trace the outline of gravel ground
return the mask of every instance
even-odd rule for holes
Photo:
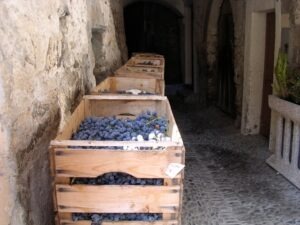
[[[211,108],[203,110],[197,110],[192,106],[184,105],[180,104],[173,104],[174,113],[185,143],[187,153],[186,158],[186,169],[185,190],[183,212],[183,225],[277,225],[300,224],[300,190],[296,188],[275,171],[268,166],[265,161],[269,156],[267,140],[260,136],[242,136],[239,131],[234,126],[234,121],[215,108]]]

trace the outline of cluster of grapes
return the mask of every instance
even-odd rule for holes
[[[168,124],[167,118],[160,117],[154,112],[149,112],[149,111],[139,115],[134,119],[122,119],[115,117],[91,117],[84,120],[79,127],[76,133],[74,133],[72,139],[75,140],[94,140],[103,141],[107,140],[126,141],[166,141],[171,140],[166,135]],[[163,185],[163,179],[144,179],[136,178],[127,174],[111,172],[97,178],[76,178],[72,180],[72,184],[105,185]],[[102,221],[154,221],[163,219],[161,214],[151,214],[147,213],[141,214],[103,214],[73,213],[73,221],[86,220],[91,220],[93,225],[101,224]]]
[[[158,140],[165,141],[170,140],[164,135],[167,131],[168,122],[166,118],[162,117],[158,117],[157,113],[148,111],[139,115],[134,119],[124,119],[116,118],[115,116],[111,117],[90,117],[84,120],[79,127],[76,133],[74,133],[72,139],[75,140],[93,140],[97,141],[104,140],[129,141],[149,141]]]
[[[159,186],[163,185],[163,179],[146,179],[136,178],[127,174],[121,173],[108,173],[96,178],[76,178],[72,180],[72,184],[78,184],[99,185],[154,185]]]
[[[138,214],[134,213],[130,214],[110,214],[91,214],[79,213],[75,213],[73,214],[72,215],[73,221],[77,221],[86,220],[92,221],[92,225],[97,225],[101,224],[102,221],[153,221],[162,220],[162,214],[158,214],[142,213]]]

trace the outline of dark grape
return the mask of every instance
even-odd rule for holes
[[[110,117],[90,117],[85,119],[80,125],[76,133],[73,134],[72,139],[75,140],[97,140],[95,141],[105,140],[128,141],[133,140],[135,141],[140,134],[146,142],[149,140],[149,135],[154,139],[158,140],[159,132],[162,137],[166,135],[168,124],[168,120],[163,117],[158,117],[157,113],[148,111],[139,115],[134,119],[119,119],[114,116]]]

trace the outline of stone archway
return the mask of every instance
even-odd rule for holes
[[[149,2],[158,3],[164,5],[169,8],[173,10],[179,15],[183,16],[184,14],[184,1],[180,0],[123,0],[123,7],[125,7],[136,2],[141,2],[141,1],[145,2]]]
[[[236,92],[235,96],[236,116],[236,122],[238,126],[241,122],[242,100],[243,86],[242,88],[244,60],[243,58],[244,52],[244,27],[245,21],[244,17],[245,13],[245,1],[239,1],[229,0],[232,9],[232,13],[234,26],[234,50],[233,54],[234,72],[234,80]],[[207,47],[206,49],[209,75],[208,80],[208,98],[215,98],[212,96],[215,96],[217,91],[215,85],[217,78],[217,73],[216,66],[217,68],[218,40],[218,26],[221,9],[224,0],[213,0],[211,3],[206,36],[207,43]]]
[[[184,82],[183,76],[184,72],[184,34],[183,16],[180,11],[175,8],[176,4],[171,7],[167,5],[167,1],[162,2],[154,1],[128,1],[124,8],[124,20],[127,46],[129,55],[130,55],[134,52],[152,52],[164,55],[166,64],[165,71],[165,82],[170,85],[181,84]]]

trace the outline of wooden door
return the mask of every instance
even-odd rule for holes
[[[261,119],[260,134],[268,138],[270,133],[271,111],[268,105],[268,95],[272,94],[272,88],[274,69],[274,62],[275,40],[275,14],[276,13],[272,12],[267,14],[266,24],[266,28],[265,57],[264,80],[263,81],[263,91],[261,111]]]

